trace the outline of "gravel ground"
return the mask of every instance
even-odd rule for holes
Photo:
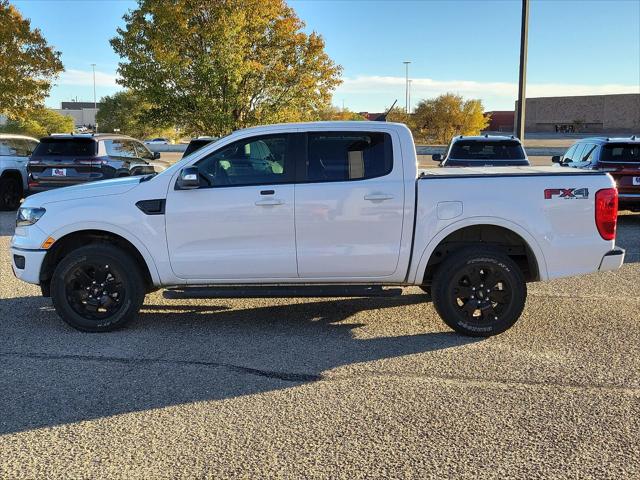
[[[323,299],[319,298],[167,300],[159,293],[148,296],[141,317],[126,330],[105,334],[84,334],[67,327],[56,316],[48,299],[40,298],[38,288],[17,282],[11,273],[7,250],[15,214],[1,213],[0,222],[0,478],[318,478],[640,478],[640,262],[640,215],[622,215],[618,243],[629,250],[629,262],[618,272],[530,285],[528,303],[521,319],[510,331],[487,340],[470,340],[449,332],[419,290],[410,288],[396,298]]]

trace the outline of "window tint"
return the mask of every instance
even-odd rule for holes
[[[43,138],[33,153],[34,156],[52,156],[56,155],[63,156],[91,156],[95,155],[96,151],[97,142],[91,139],[85,138]]]
[[[235,142],[213,153],[199,161],[196,165],[199,169],[203,186],[235,186],[285,183],[293,180],[293,160],[289,154],[292,135],[284,134],[271,136],[253,137]]]
[[[464,160],[500,160],[525,159],[525,154],[519,142],[510,140],[500,141],[487,141],[459,140],[454,143],[450,154],[450,158]]]
[[[322,132],[320,133],[309,133],[308,138],[307,173],[307,180],[315,182],[328,181],[339,181],[374,178],[384,176],[391,172],[393,165],[392,140],[389,134],[380,132],[367,133],[355,132]]]
[[[107,155],[116,157],[135,158],[137,157],[136,148],[135,150],[134,142],[128,140],[115,139],[111,140],[104,140]]]
[[[186,156],[198,150],[208,144],[215,140],[207,139],[193,139],[195,140],[191,140],[186,149],[183,155],[184,156]]]
[[[598,145],[592,144],[587,144],[587,146],[585,149],[582,153],[582,162],[585,162],[593,160],[597,146]]]
[[[603,146],[599,161],[608,162],[617,162],[640,163],[640,144],[632,144],[608,144]]]

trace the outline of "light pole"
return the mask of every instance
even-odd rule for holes
[[[94,63],[92,64],[91,64],[93,72],[93,86],[94,108],[94,115],[97,115],[97,111],[96,90],[96,83],[95,70],[96,64]],[[97,120],[98,119],[94,118],[94,133],[98,133],[98,127]]]
[[[525,133],[525,118],[526,96],[526,72],[527,60],[528,36],[529,0],[522,0],[521,38],[520,52],[519,75],[517,111],[515,130],[516,136],[523,142]]]
[[[406,104],[405,109],[406,113],[409,113],[409,80],[408,75],[409,69],[409,65],[412,61],[402,61],[405,65],[405,71],[406,75],[405,82],[405,100]]]
[[[407,113],[411,113],[411,92],[412,80],[408,80],[408,109]]]

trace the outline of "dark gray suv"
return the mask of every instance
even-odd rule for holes
[[[127,176],[154,173],[154,168],[148,161],[159,158],[159,153],[153,153],[141,142],[128,136],[109,134],[97,134],[93,135],[54,135],[42,138],[27,164],[28,178],[28,187],[30,192],[37,192],[59,187],[100,180]]]

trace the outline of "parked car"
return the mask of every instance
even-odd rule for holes
[[[564,155],[552,157],[552,161],[563,167],[567,167],[608,172],[616,182],[619,194],[619,208],[635,211],[640,211],[640,138],[634,136],[626,138],[607,138],[603,137],[585,138],[578,141],[567,150]]]
[[[38,140],[34,138],[26,136],[10,134],[0,134],[0,210],[13,210],[17,209],[27,189],[27,162],[31,154],[38,144]]]
[[[31,192],[35,192],[82,183],[119,177],[154,173],[154,168],[147,161],[159,158],[159,154],[151,152],[139,141],[127,136],[110,134],[79,135],[58,134],[42,138],[28,163],[28,187]]]
[[[145,146],[146,145],[167,145],[171,143],[170,139],[160,137],[144,141]]]
[[[440,162],[441,167],[499,166],[530,166],[529,161],[520,140],[512,136],[464,136],[460,135],[453,138],[448,147],[445,154],[434,154],[431,159]]]
[[[106,331],[123,326],[138,313],[146,293],[164,287],[180,287],[182,295],[200,297],[222,285],[296,285],[302,288],[329,284],[341,286],[343,296],[350,288],[417,285],[431,292],[435,308],[448,325],[462,334],[489,337],[514,325],[525,305],[526,283],[620,268],[625,251],[615,247],[617,194],[613,180],[607,173],[544,167],[468,168],[419,170],[412,133],[402,124],[379,122],[321,122],[257,127],[238,131],[204,147],[154,176],[119,179],[42,193],[28,198],[20,209],[11,246],[13,272],[21,280],[40,285],[62,319],[80,331]]]
[[[182,156],[184,157],[198,150],[213,141],[217,140],[217,137],[200,136],[202,137],[195,138],[191,140]]]

